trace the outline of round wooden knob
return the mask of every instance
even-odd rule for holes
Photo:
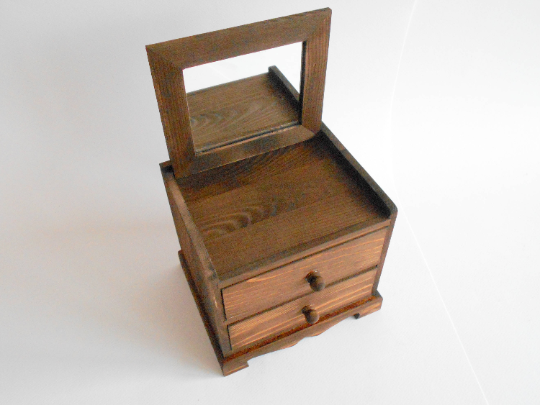
[[[314,309],[308,306],[305,306],[302,311],[306,317],[306,321],[310,324],[314,324],[318,322],[319,318],[319,316],[318,312]]]
[[[314,272],[309,273],[307,277],[307,280],[314,291],[320,291],[324,289],[326,285],[322,277],[317,271],[312,271]]]

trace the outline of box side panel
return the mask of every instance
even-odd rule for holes
[[[323,134],[343,156],[354,170],[360,175],[362,179],[371,189],[377,198],[380,205],[389,215],[390,222],[384,243],[378,270],[373,287],[373,294],[377,291],[378,286],[385,260],[397,215],[398,210],[393,202],[374,180],[341,143],[329,129],[323,124],[322,129]]]
[[[391,223],[387,230],[387,231],[382,251],[380,260],[372,290],[372,294],[376,293],[384,264],[389,245],[396,219],[397,213],[396,214],[391,216]]]
[[[224,313],[220,290],[218,286],[218,279],[200,236],[189,213],[173,174],[172,166],[163,164],[161,168],[168,197],[176,229],[184,257],[189,265],[189,270],[193,281],[204,306],[210,322],[224,354],[230,351],[230,345],[227,331],[224,325]]]
[[[320,133],[327,138],[336,149],[369,187],[377,198],[379,205],[387,212],[390,222],[383,248],[380,263],[373,287],[373,294],[377,291],[378,284],[383,267],[391,236],[397,216],[398,210],[396,206],[393,202],[361,165],[357,161],[344,146],[335,136],[323,122]],[[278,69],[274,66],[268,69],[272,77],[277,81],[297,100],[299,100],[299,93]]]

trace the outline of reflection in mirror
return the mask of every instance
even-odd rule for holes
[[[301,69],[301,43],[289,45],[198,66],[184,70],[185,87],[188,94],[188,102],[193,139],[196,153],[207,151],[273,131],[299,124],[299,113],[296,104],[268,73],[268,67],[276,65],[292,83],[299,85]]]

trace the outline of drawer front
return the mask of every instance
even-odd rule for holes
[[[387,229],[385,228],[359,238],[355,239],[300,260],[223,289],[222,293],[224,306],[227,319],[232,321],[244,318],[314,291],[308,280],[308,275],[316,271],[323,282],[327,285],[377,265],[380,258]]]
[[[376,268],[369,271],[333,285],[321,291],[313,293],[248,319],[228,326],[231,345],[234,350],[245,347],[264,339],[269,338],[302,326],[309,326],[306,316],[302,309],[308,307],[315,311],[320,318],[351,303],[370,298],[376,273]]]

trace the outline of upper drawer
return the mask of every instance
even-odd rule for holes
[[[228,320],[234,320],[241,319],[313,291],[307,276],[317,271],[320,279],[327,285],[374,266],[378,264],[387,230],[385,229],[380,230],[347,242],[273,270],[226,288],[222,290],[223,299],[226,316]]]

